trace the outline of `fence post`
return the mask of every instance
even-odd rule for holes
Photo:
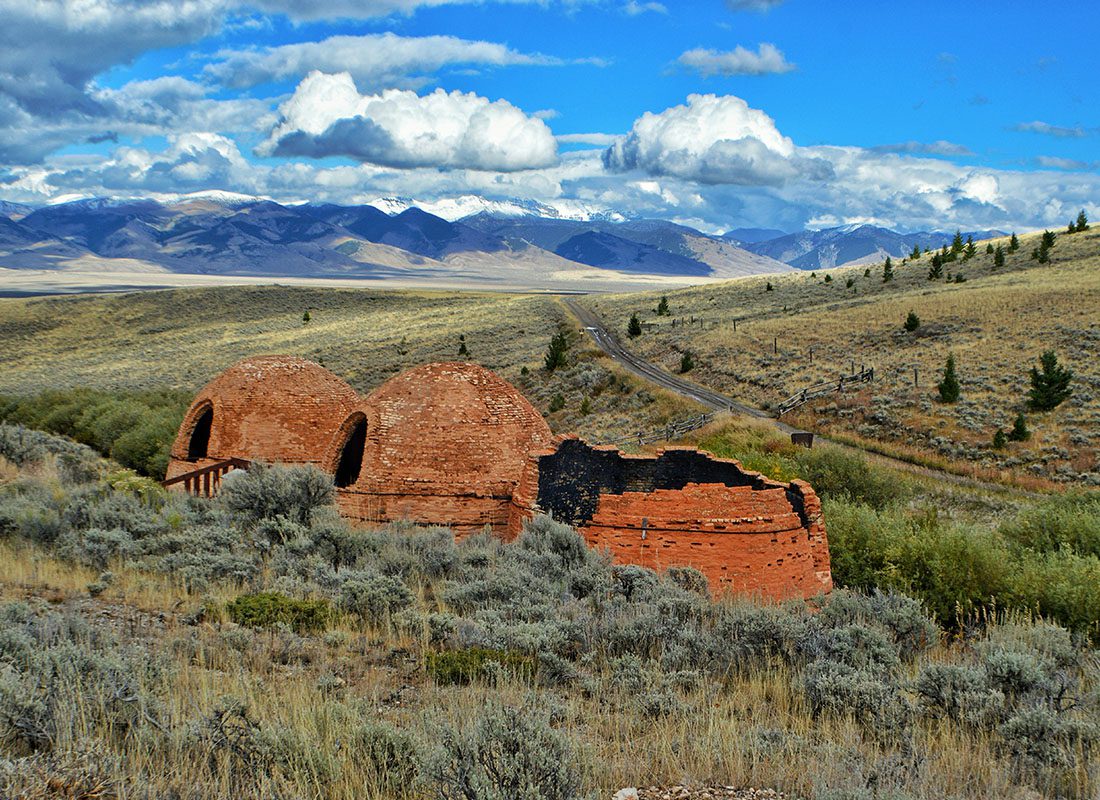
[[[773,354],[777,354],[778,353],[777,344],[777,337],[773,337]]]

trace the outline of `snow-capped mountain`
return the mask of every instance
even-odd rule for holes
[[[597,207],[574,200],[556,200],[549,202],[517,198],[501,200],[494,200],[474,195],[464,195],[456,197],[425,201],[404,197],[388,197],[375,199],[367,204],[390,214],[395,215],[414,207],[453,222],[484,214],[500,218],[533,218],[584,221],[598,221],[621,222],[627,220],[628,216],[620,212]]]

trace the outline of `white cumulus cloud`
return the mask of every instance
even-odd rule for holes
[[[503,100],[493,101],[475,94],[440,90],[421,96],[412,91],[392,89],[376,94],[360,94],[350,74],[312,72],[300,83],[292,97],[280,107],[282,119],[258,151],[265,155],[317,157],[344,156],[375,165],[404,169],[427,167],[443,169],[469,169],[506,172],[542,168],[553,165],[557,159],[556,141],[547,125]]]
[[[675,106],[658,114],[648,112],[635,121],[629,134],[604,151],[604,164],[611,171],[641,170],[653,175],[670,175],[707,184],[780,185],[796,177],[824,178],[830,175],[829,163],[800,155],[791,140],[780,133],[771,117],[735,96],[690,95],[686,105]]]
[[[730,51],[718,51],[710,49],[697,48],[684,52],[678,59],[679,65],[695,70],[705,76],[722,75],[727,76],[780,74],[793,71],[796,66],[786,60],[785,56],[773,43],[761,43],[756,52],[739,45]]]

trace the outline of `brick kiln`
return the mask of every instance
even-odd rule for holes
[[[343,515],[361,524],[397,520],[449,526],[459,537],[488,527],[508,540],[519,534],[523,520],[540,511],[577,528],[592,546],[608,550],[615,561],[661,569],[682,564],[700,569],[714,589],[776,598],[811,597],[831,588],[828,546],[819,500],[806,482],[781,483],[691,448],[671,448],[654,455],[627,455],[612,447],[593,447],[573,436],[555,438],[541,416],[515,387],[485,368],[469,363],[428,364],[397,375],[362,400],[346,383],[318,365],[295,357],[274,356],[244,360],[217,377],[200,392],[185,418],[172,451],[169,479],[227,458],[314,464],[333,474]]]

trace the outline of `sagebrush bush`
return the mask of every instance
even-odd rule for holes
[[[254,463],[248,470],[238,474],[232,481],[226,481],[219,501],[242,522],[254,524],[283,518],[302,525],[308,525],[315,510],[331,505],[334,497],[332,476],[312,466],[283,466]]]
[[[574,800],[582,793],[575,758],[567,739],[551,726],[546,713],[531,705],[520,708],[491,704],[475,719],[458,729],[445,724],[440,726],[440,741],[428,762],[426,777],[436,795],[445,800]]]

